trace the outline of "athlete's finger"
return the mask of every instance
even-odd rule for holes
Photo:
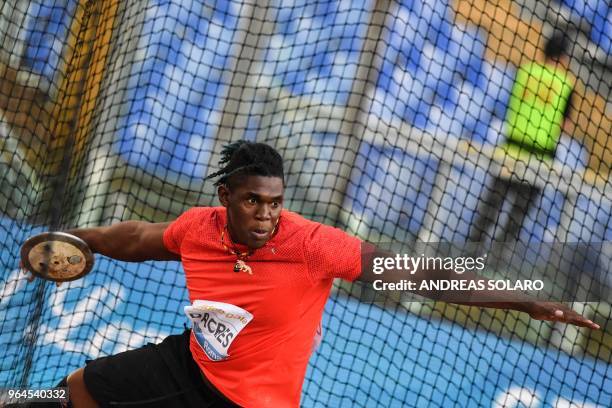
[[[594,329],[596,330],[601,329],[599,325],[570,309],[565,310],[557,309],[554,313],[554,318],[553,320],[588,328]]]
[[[568,323],[597,330],[600,329],[600,326],[592,321],[583,317],[583,316],[577,314],[574,316],[569,316],[566,321]]]

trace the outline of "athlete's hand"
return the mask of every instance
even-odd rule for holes
[[[34,274],[28,270],[24,267],[22,261],[20,260],[19,264],[19,268],[20,270],[26,277],[27,282],[29,283],[33,282],[36,278],[35,274]],[[59,287],[61,286],[62,282],[56,282],[56,286]]]
[[[562,303],[554,302],[545,302],[535,301],[530,303],[529,301],[527,313],[533,318],[539,320],[556,321],[594,329],[600,329],[599,325],[579,314]]]

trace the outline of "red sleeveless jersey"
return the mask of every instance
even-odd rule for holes
[[[226,212],[224,207],[196,207],[184,213],[165,230],[163,238],[167,249],[181,256],[191,305],[185,309],[193,325],[190,347],[194,359],[211,383],[229,399],[240,405],[248,407],[298,407],[302,385],[313,342],[334,277],[353,281],[360,276],[361,270],[361,241],[338,229],[307,220],[297,214],[283,210],[276,235],[263,247],[254,251],[246,262],[253,274],[233,271],[237,257],[222,246],[221,234],[226,224]]]

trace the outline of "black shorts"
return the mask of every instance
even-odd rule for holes
[[[101,407],[198,407],[205,408],[236,407],[206,380],[192,357],[189,347],[190,330],[186,330],[183,334],[170,336],[157,345],[149,343],[141,348],[94,360],[88,362],[84,370],[84,379],[88,391]]]

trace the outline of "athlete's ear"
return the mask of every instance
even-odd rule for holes
[[[217,192],[219,200],[222,206],[227,207],[229,206],[229,195],[230,193],[228,188],[227,185],[223,184],[218,186]]]

